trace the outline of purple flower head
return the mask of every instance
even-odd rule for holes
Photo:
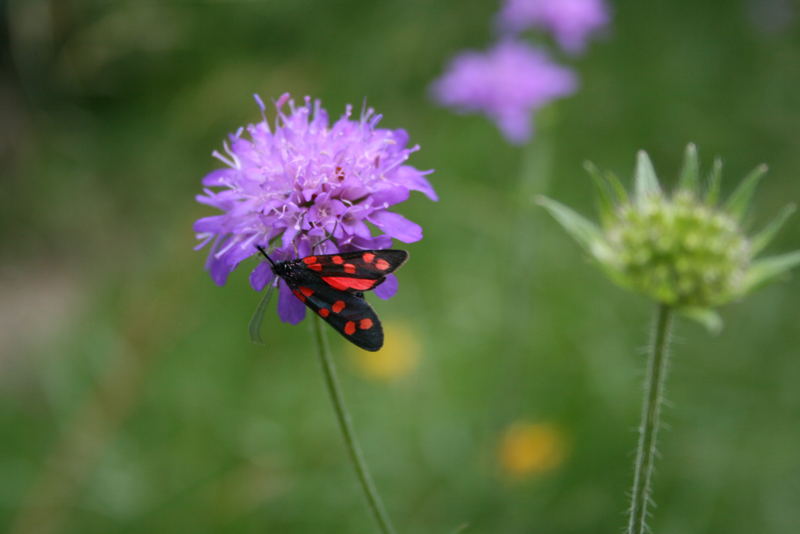
[[[366,108],[357,119],[352,119],[352,106],[331,126],[327,113],[318,100],[307,97],[300,107],[286,93],[275,102],[276,118],[272,129],[266,120],[263,101],[255,96],[263,115],[261,121],[238,130],[223,143],[225,154],[216,151],[212,154],[227,166],[203,177],[204,193],[197,196],[198,202],[215,207],[224,213],[198,219],[193,226],[201,247],[212,243],[206,266],[216,284],[222,285],[240,262],[258,252],[256,246],[273,247],[269,255],[277,261],[310,255],[364,249],[390,248],[393,237],[406,243],[422,239],[422,227],[388,209],[408,198],[412,190],[420,191],[434,201],[439,199],[425,176],[433,171],[421,171],[405,163],[410,154],[418,150],[418,146],[408,147],[409,136],[405,131],[376,128],[381,116]],[[280,280],[278,311],[282,320],[296,324],[304,318],[305,307]],[[275,280],[268,262],[261,262],[250,274],[251,285],[257,292]],[[397,282],[391,277],[375,291],[379,297],[388,298],[396,292]]]
[[[441,104],[463,112],[483,112],[494,122],[509,141],[520,144],[528,140],[532,134],[532,113],[555,99],[573,94],[578,83],[573,72],[566,68],[551,62],[545,53],[520,42],[507,40],[499,43],[485,53],[470,51],[462,53],[453,59],[444,75],[432,84],[431,88],[434,98]]]
[[[532,27],[551,32],[558,43],[566,52],[579,53],[583,51],[590,36],[608,24],[609,16],[604,0],[507,0],[498,15],[498,22],[501,29],[508,32],[516,33]]]

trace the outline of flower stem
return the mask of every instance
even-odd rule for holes
[[[650,503],[651,483],[656,452],[657,436],[659,428],[661,405],[663,400],[668,360],[668,347],[672,318],[672,309],[667,305],[659,304],[653,331],[648,361],[639,437],[635,465],[634,479],[631,498],[630,513],[627,534],[642,534],[646,533],[647,508]]]
[[[319,357],[326,384],[346,447],[350,456],[369,506],[383,534],[394,534],[394,529],[388,517],[370,474],[355,436],[350,415],[345,405],[335,367],[323,328],[321,320],[316,315],[313,319],[315,334],[317,340]]]

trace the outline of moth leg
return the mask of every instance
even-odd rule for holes
[[[333,236],[337,229],[338,229],[339,221],[337,220],[333,229],[330,233],[326,232],[326,237],[322,240],[317,243],[312,247],[312,251],[316,249],[321,245],[330,240],[332,240],[335,238]]]

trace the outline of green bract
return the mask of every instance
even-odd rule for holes
[[[741,225],[756,186],[767,170],[763,164],[751,172],[724,203],[717,202],[721,169],[719,159],[715,162],[705,187],[701,191],[697,153],[693,144],[686,148],[685,159],[678,186],[672,194],[663,193],[649,158],[645,152],[639,152],[635,174],[635,190],[630,196],[612,174],[601,175],[593,165],[586,165],[598,188],[601,227],[563,205],[545,197],[539,201],[556,219],[591,255],[614,281],[623,286],[674,308],[714,329],[719,329],[721,323],[713,308],[742,296],[800,263],[800,251],[761,259],[754,259],[767,245],[794,210],[794,206],[787,206],[764,230],[748,238]]]

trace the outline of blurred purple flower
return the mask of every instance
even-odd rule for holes
[[[551,32],[558,43],[566,52],[579,53],[583,51],[590,36],[608,24],[609,20],[608,10],[604,0],[506,0],[498,16],[498,22],[501,29],[508,32],[516,33],[532,27]]]
[[[575,74],[567,68],[551,62],[545,53],[520,42],[507,40],[499,43],[485,53],[470,51],[462,53],[453,59],[444,75],[433,83],[431,88],[434,98],[441,104],[463,112],[483,112],[491,118],[509,141],[520,144],[528,140],[532,134],[532,113],[555,99],[570,95],[576,90],[577,82]]]
[[[314,248],[314,253],[332,253],[351,250],[389,248],[394,238],[404,242],[413,242],[422,239],[422,227],[387,208],[406,200],[412,190],[420,191],[434,201],[439,199],[425,176],[433,171],[421,171],[404,163],[419,146],[407,147],[409,137],[406,131],[375,128],[382,117],[365,108],[357,120],[351,119],[352,107],[348,106],[341,118],[332,125],[319,100],[306,99],[300,107],[286,93],[275,102],[276,116],[274,128],[270,128],[264,113],[265,106],[259,97],[255,97],[262,111],[262,121],[237,130],[224,145],[225,154],[215,151],[212,155],[227,165],[203,177],[204,193],[197,196],[198,202],[215,207],[224,213],[198,219],[193,226],[200,242],[196,249],[212,243],[206,266],[215,282],[221,286],[240,262],[258,252],[255,246],[274,247],[270,254],[276,261],[309,255],[313,247],[329,236],[333,238]],[[282,320],[293,323],[302,321],[306,308],[280,280],[278,311]],[[258,292],[273,281],[274,276],[267,262],[260,262],[250,275],[251,286]],[[390,298],[398,287],[392,278],[375,290],[381,298]],[[378,229],[375,236],[367,223]]]

